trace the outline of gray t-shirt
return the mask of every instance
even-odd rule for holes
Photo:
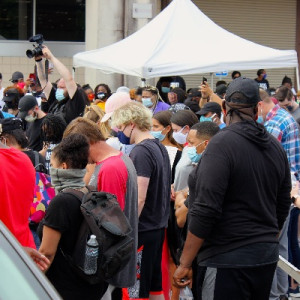
[[[188,155],[187,150],[188,152],[188,147],[185,147],[182,152],[182,154],[181,158],[176,166],[175,176],[174,183],[174,189],[175,191],[179,191],[186,188],[188,185],[188,179],[189,175],[196,165],[191,161]]]

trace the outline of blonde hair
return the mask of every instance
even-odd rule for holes
[[[152,123],[152,112],[142,104],[135,102],[131,102],[133,103],[128,103],[115,110],[112,116],[112,125],[113,127],[117,127],[123,125],[127,125],[132,122],[133,123],[142,131],[146,131],[151,129]]]
[[[271,103],[272,101],[271,97],[269,95],[266,91],[261,88],[259,89],[259,93],[261,101],[265,102],[266,103]]]
[[[105,112],[97,105],[93,104],[89,106],[86,106],[85,108],[84,115],[83,117],[96,123],[103,135],[106,140],[110,135],[111,129],[108,123],[108,121],[104,122],[101,123],[101,120],[105,114]]]

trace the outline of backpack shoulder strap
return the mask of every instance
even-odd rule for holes
[[[39,164],[39,153],[37,151],[33,151],[34,155],[35,164],[35,168],[37,168]]]
[[[77,198],[81,203],[82,201],[82,199],[85,194],[84,192],[70,188],[66,188],[61,191],[64,193],[66,193],[71,194]]]
[[[89,193],[90,192],[94,192],[98,190],[93,186],[89,185],[88,186],[84,186],[86,187],[81,190],[77,190],[72,188],[66,188],[61,191],[64,193],[68,193],[74,195],[81,203],[85,194]]]

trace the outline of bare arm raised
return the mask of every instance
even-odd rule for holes
[[[64,80],[70,99],[72,99],[77,89],[77,86],[70,71],[68,70],[66,66],[55,57],[47,46],[43,46],[43,57],[44,57],[50,61],[51,61],[53,65]],[[46,97],[49,97],[52,87],[51,83],[46,81],[45,70],[44,70],[42,62],[37,62],[38,68],[38,75],[43,88],[44,88],[45,85],[44,93],[46,94]],[[35,59],[38,60],[38,58]]]

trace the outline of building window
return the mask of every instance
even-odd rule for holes
[[[0,0],[0,39],[15,40],[27,40],[33,35],[37,33],[41,33],[46,41],[66,41],[85,42],[85,0],[46,0]]]

